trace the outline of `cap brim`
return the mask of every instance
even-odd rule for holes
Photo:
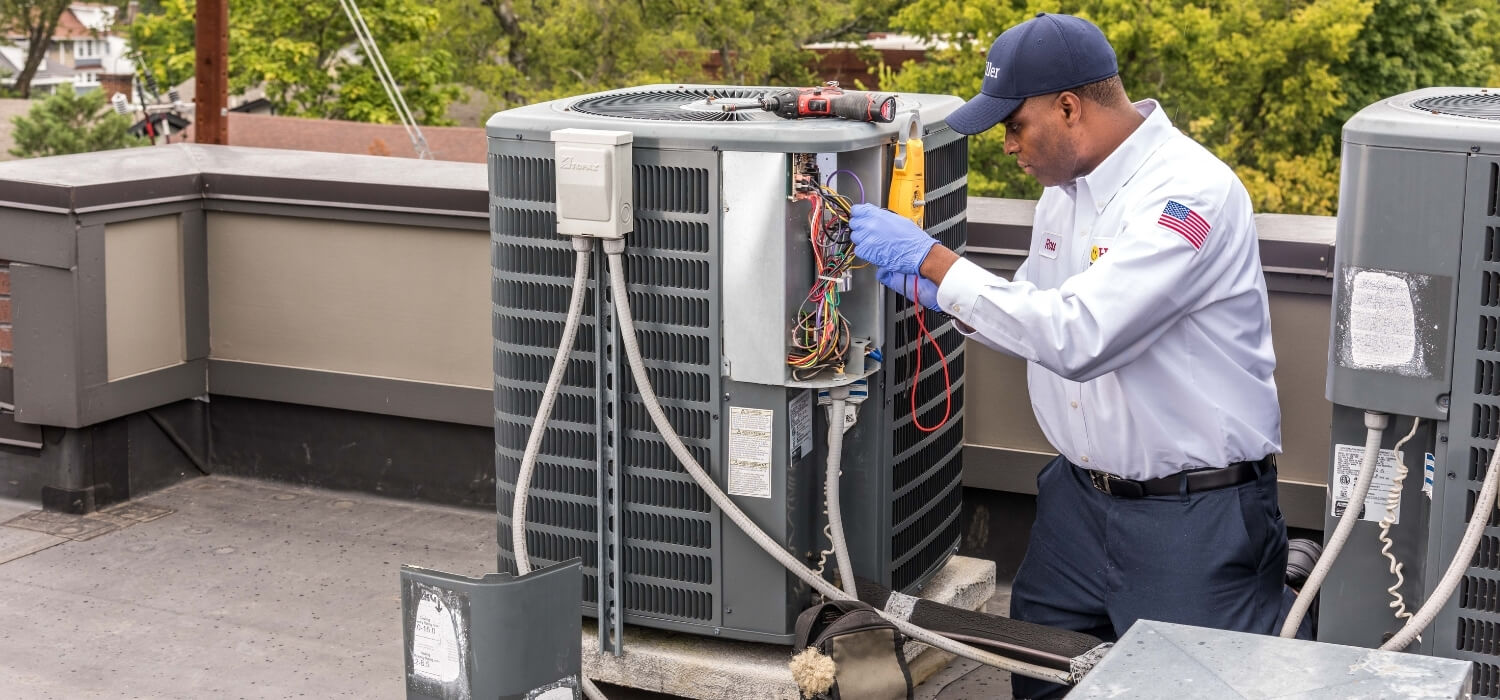
[[[1000,98],[980,93],[951,113],[945,119],[946,123],[957,132],[969,135],[978,134],[991,128],[1008,117],[1025,100],[1018,98]]]

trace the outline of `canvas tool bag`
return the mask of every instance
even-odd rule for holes
[[[813,696],[803,692],[803,699],[825,698],[832,700],[912,700],[912,679],[904,652],[905,638],[892,623],[880,616],[874,608],[865,603],[850,600],[821,603],[803,612],[796,621],[794,655],[811,646],[832,660],[835,668],[832,688]]]

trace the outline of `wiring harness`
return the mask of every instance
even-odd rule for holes
[[[808,224],[817,278],[800,307],[791,330],[791,349],[786,359],[796,379],[804,380],[828,368],[842,374],[847,361],[852,339],[848,320],[840,312],[840,297],[848,288],[856,260],[849,222],[853,203],[824,182],[819,182],[816,166],[810,156],[796,156],[793,179],[793,200],[811,202]]]

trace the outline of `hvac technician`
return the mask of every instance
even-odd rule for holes
[[[1115,639],[1140,618],[1259,633],[1274,634],[1283,598],[1287,543],[1277,500],[1274,454],[1280,451],[1280,427],[1268,306],[1248,193],[1228,166],[1176,129],[1155,100],[1130,103],[1118,78],[1115,53],[1100,30],[1081,17],[1041,14],[1003,33],[990,48],[981,92],[946,119],[953,130],[972,135],[1004,123],[1006,151],[1046,188],[1037,206],[1029,255],[1010,283],[955,255],[905,218],[867,204],[855,207],[852,225],[857,254],[881,268],[880,281],[931,307],[952,315],[970,338],[1027,360],[1030,395],[1037,421],[1060,455],[1039,474],[1035,529],[1012,591],[1011,617]],[[1015,676],[1016,698],[1043,697],[1061,687]]]

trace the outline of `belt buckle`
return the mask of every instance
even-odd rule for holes
[[[1092,484],[1096,489],[1107,494],[1112,495],[1109,483],[1109,475],[1098,471],[1089,470],[1089,473]]]

